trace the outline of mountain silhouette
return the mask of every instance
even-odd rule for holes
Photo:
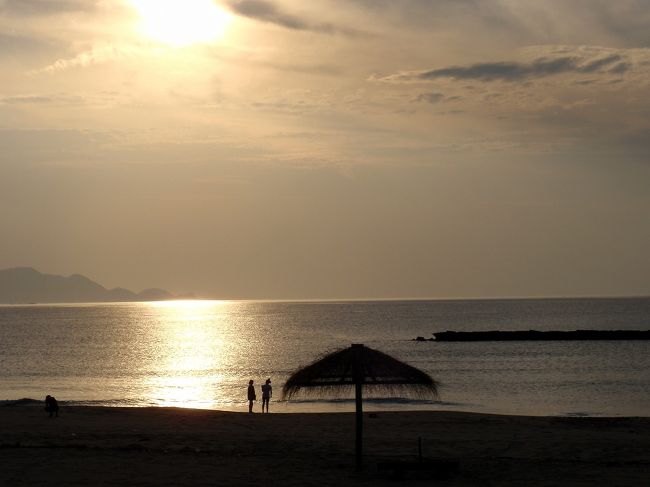
[[[32,303],[81,302],[155,301],[174,298],[171,294],[161,289],[147,289],[139,293],[135,293],[127,289],[121,288],[107,289],[86,277],[78,274],[74,274],[67,277],[58,275],[44,274],[30,267],[19,267],[0,270],[0,303],[9,304]]]

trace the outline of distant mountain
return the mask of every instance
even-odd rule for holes
[[[82,275],[76,274],[67,277],[57,275],[43,274],[32,268],[26,267],[19,267],[0,270],[0,303],[8,304],[31,303],[80,302],[153,301],[164,300],[174,298],[171,294],[161,289],[146,289],[138,294],[123,288],[108,289]]]

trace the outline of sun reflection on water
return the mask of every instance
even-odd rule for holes
[[[219,389],[225,378],[222,372],[231,354],[224,337],[228,333],[229,317],[228,301],[188,301],[171,301],[150,303],[152,310],[156,315],[156,322],[150,328],[150,340],[155,349],[156,358],[155,371],[145,378],[150,403],[162,406],[187,407],[214,407]]]

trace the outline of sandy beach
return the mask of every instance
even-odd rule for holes
[[[235,485],[393,485],[401,483],[412,485],[583,485],[636,486],[647,482],[650,474],[650,418],[581,418],[504,416],[451,412],[385,412],[365,415],[364,472],[354,472],[354,414],[341,413],[283,414],[252,414],[190,409],[63,407],[58,418],[50,418],[37,406],[13,406],[0,409],[0,485]],[[424,458],[448,461],[458,469],[447,476],[433,470],[419,471],[379,470],[380,465],[401,460],[410,466],[417,461],[418,437],[422,437]]]

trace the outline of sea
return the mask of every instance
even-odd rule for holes
[[[0,305],[0,407],[16,403],[40,405],[46,394],[54,395],[62,404],[142,407],[159,406],[245,411],[248,380],[254,380],[257,388],[270,377],[274,391],[271,413],[353,411],[351,397],[313,397],[282,401],[281,388],[290,373],[328,352],[359,343],[385,352],[427,372],[441,384],[438,399],[414,400],[406,397],[385,397],[367,390],[366,410],[444,410],[523,415],[584,416],[650,416],[650,341],[569,341],[457,342],[413,341],[418,336],[429,338],[438,331],[535,330],[650,330],[650,298],[439,300],[278,302],[260,301],[174,301],[138,303]]]

